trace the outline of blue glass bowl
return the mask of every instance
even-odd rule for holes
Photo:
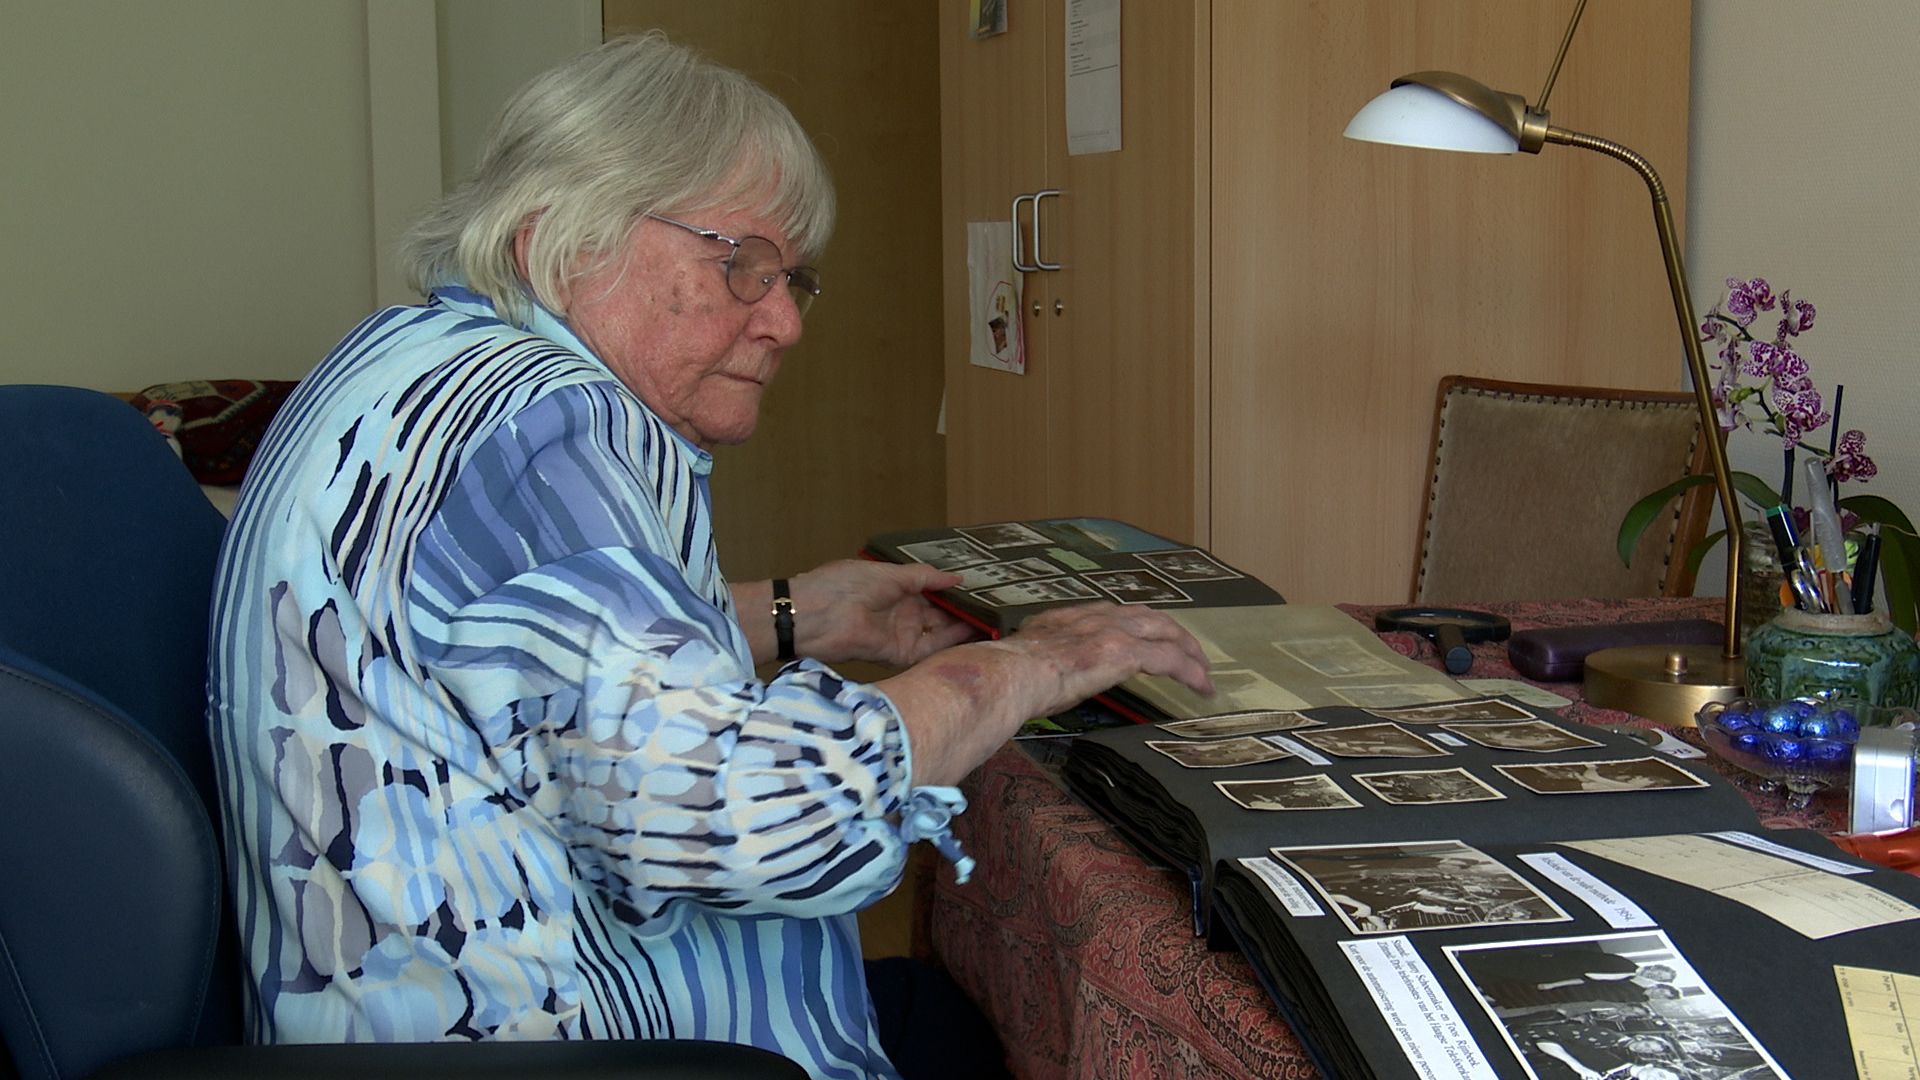
[[[1915,723],[1920,717],[1913,709],[1871,705],[1848,697],[1814,695],[1786,700],[1741,699],[1706,704],[1696,715],[1697,726],[1713,754],[1771,783],[1787,788],[1791,805],[1804,806],[1820,789],[1848,786],[1854,750],[1862,726],[1896,726]]]

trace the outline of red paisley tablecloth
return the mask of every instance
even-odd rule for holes
[[[1099,817],[1075,800],[1033,756],[1009,745],[962,785],[971,808],[956,821],[956,833],[979,863],[971,883],[960,886],[943,860],[922,883],[922,940],[985,1011],[1000,1032],[1015,1074],[1025,1080],[1234,1077],[1309,1078],[1320,1076],[1238,952],[1214,952],[1192,934],[1189,887],[1184,876],[1145,861]],[[1479,604],[1510,619],[1516,630],[1597,623],[1718,616],[1722,600],[1703,598]],[[1768,827],[1809,827],[1832,831],[1844,823],[1838,797],[1824,796],[1805,810],[1791,810],[1780,797],[1748,788],[1749,797]],[[1589,723],[1647,723],[1581,703],[1579,684],[1541,684],[1576,703],[1562,711],[1568,719]],[[1518,678],[1498,643],[1475,646],[1476,662],[1466,678]],[[1405,655],[1434,663],[1433,647],[1413,634],[1385,634],[1383,640]],[[1342,609],[1370,626],[1375,607],[1347,606]]]

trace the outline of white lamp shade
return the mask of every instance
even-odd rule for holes
[[[1364,141],[1425,148],[1482,153],[1511,154],[1518,151],[1518,139],[1492,119],[1427,86],[1409,83],[1394,87],[1371,100],[1355,116],[1344,131],[1346,137]]]

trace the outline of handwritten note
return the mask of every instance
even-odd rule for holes
[[[1862,882],[1702,835],[1671,835],[1604,840],[1568,842],[1563,845],[1710,892],[1754,909],[1810,938],[1820,939],[1860,929],[1920,918],[1920,909]]]
[[[1842,1000],[1859,1080],[1915,1080],[1920,1077],[1920,1067],[1916,1066],[1913,1023],[1908,1018],[1920,1019],[1920,976],[1835,965],[1834,970]]]

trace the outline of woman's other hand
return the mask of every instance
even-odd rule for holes
[[[836,560],[790,579],[796,654],[829,663],[859,660],[906,668],[944,649],[977,636],[973,628],[928,600],[924,593],[953,587],[960,577],[922,564],[892,564],[859,559]],[[763,581],[733,586],[735,607],[758,664],[774,659],[777,651],[771,612],[771,583]]]
[[[945,785],[959,781],[1030,719],[1060,711],[1140,673],[1171,677],[1201,694],[1213,693],[1204,650],[1182,626],[1160,611],[1140,606],[1089,604],[1046,611],[1028,620],[1019,632],[1002,640],[961,645],[934,655],[905,672],[879,683],[904,717],[913,749],[913,783]]]
[[[956,586],[961,577],[923,564],[892,564],[860,559],[832,561],[791,580],[795,612],[796,653],[830,663],[845,660],[862,660],[897,667],[909,667],[934,653],[978,636],[975,629],[927,599],[924,594]]]

